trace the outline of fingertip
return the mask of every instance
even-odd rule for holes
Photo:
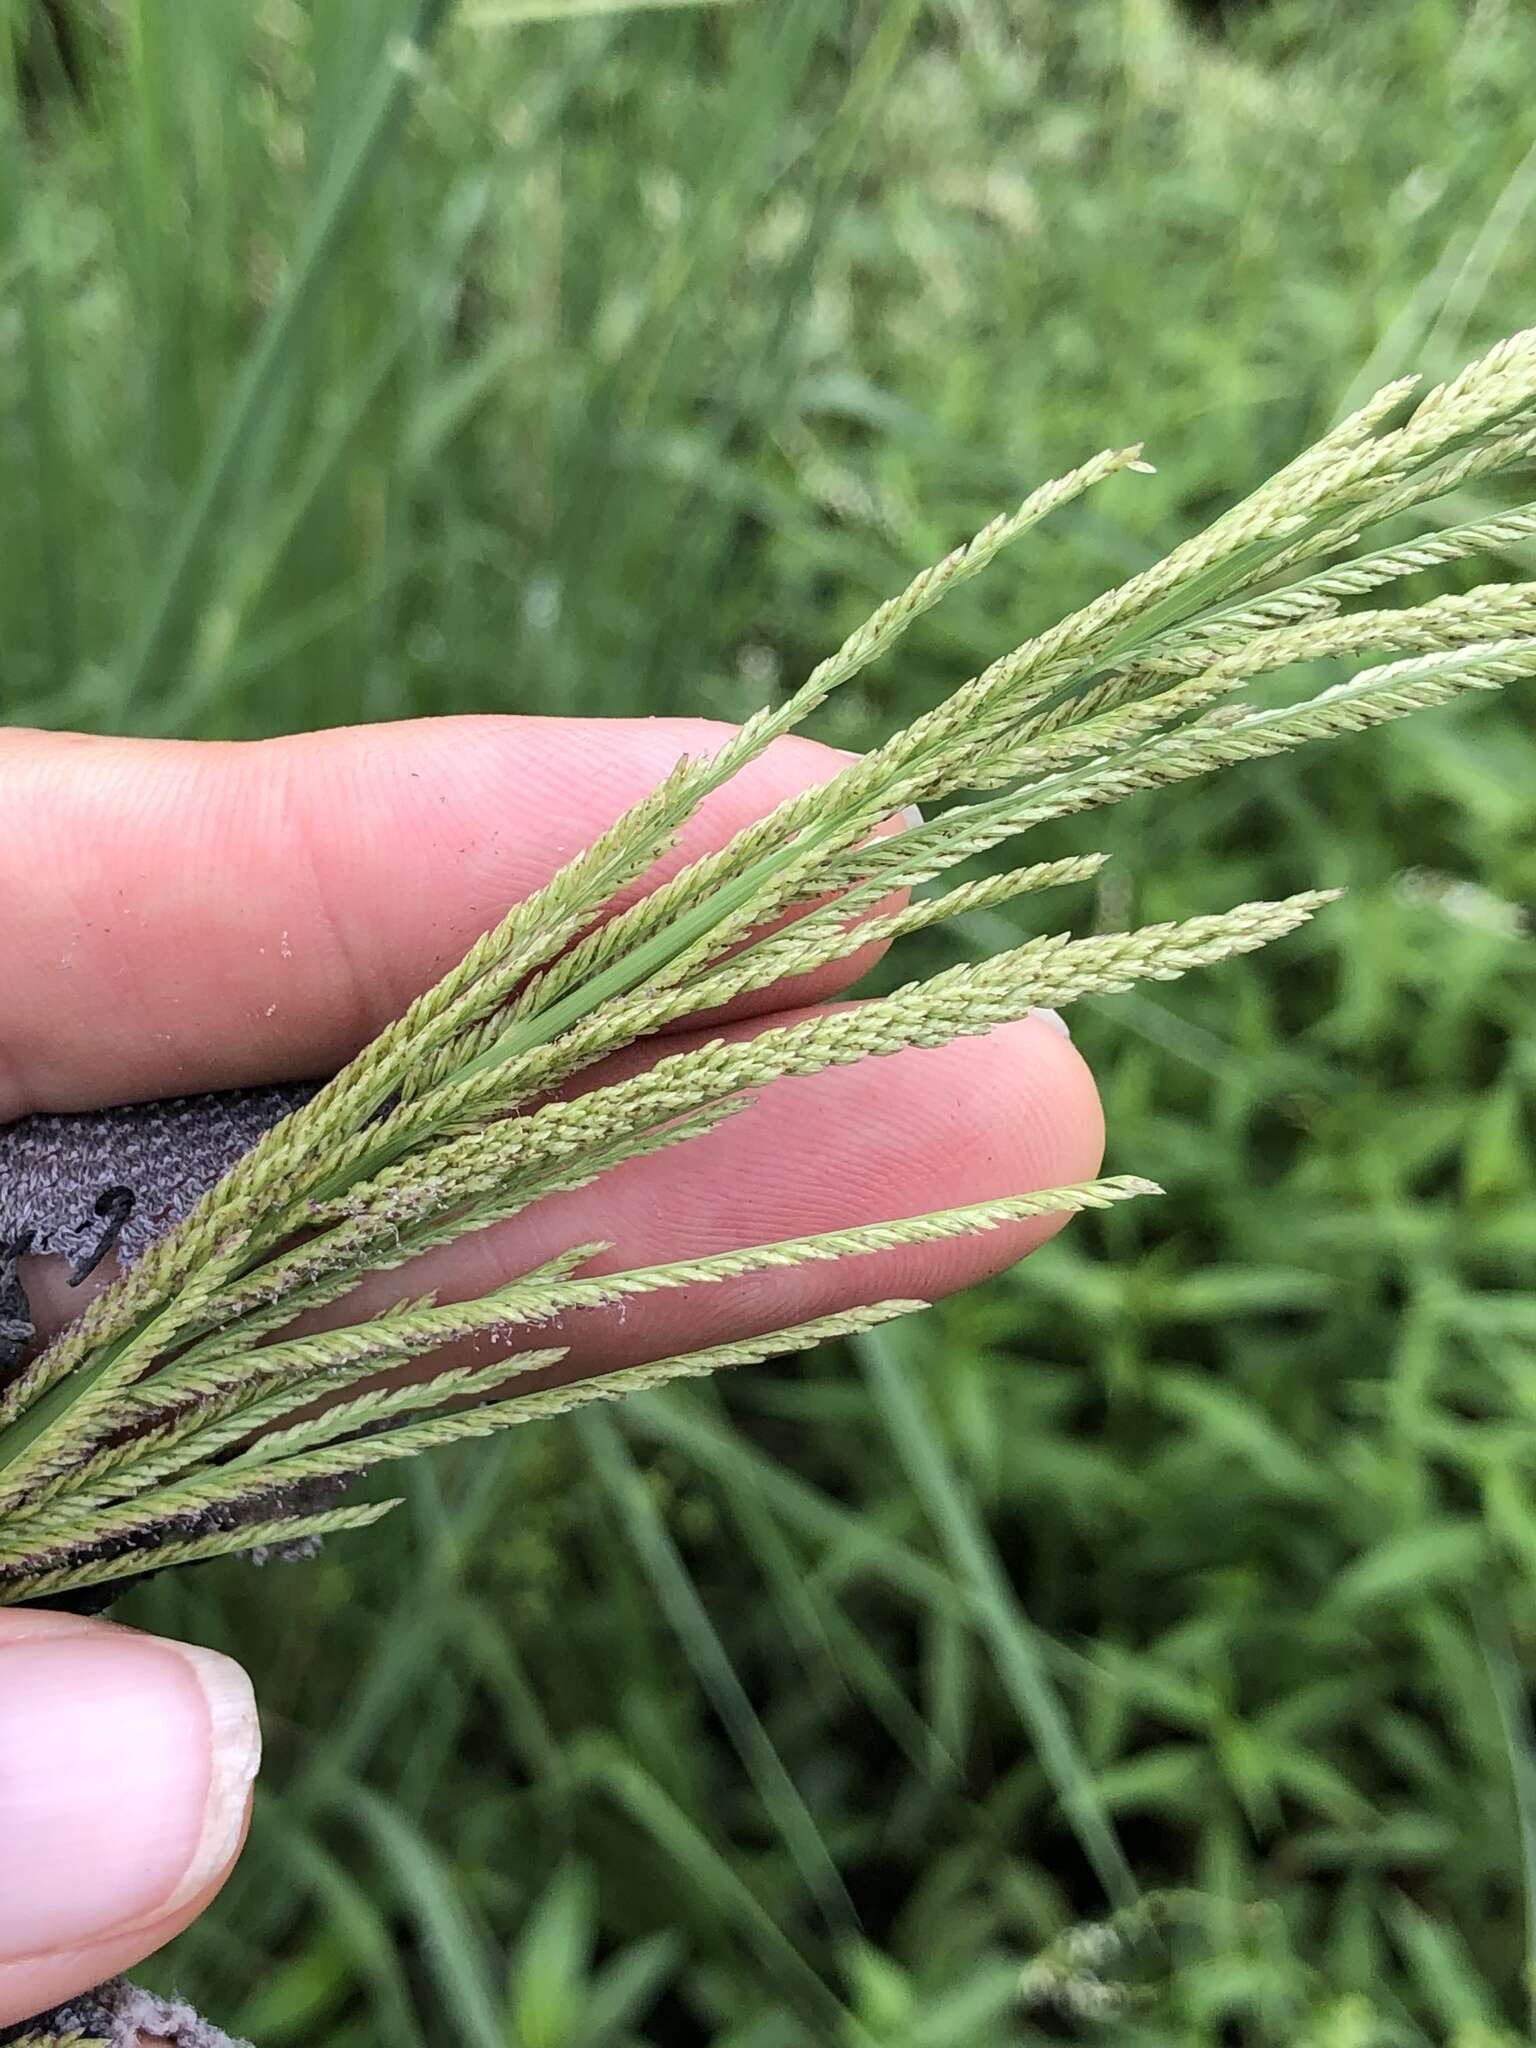
[[[259,1723],[247,1675],[225,1656],[94,1622],[20,1613],[0,1618],[0,2024],[47,2008],[152,1952],[192,1920],[225,1881],[243,1842],[260,1754]]]
[[[603,1238],[613,1248],[592,1263],[593,1272],[639,1267],[996,1201],[1095,1178],[1104,1154],[1104,1117],[1092,1075],[1072,1041],[1040,1017],[1026,1017],[977,1037],[903,1051],[764,1085],[736,1118],[678,1150],[621,1164],[595,1185],[547,1197],[524,1215],[453,1247],[431,1274],[446,1298],[479,1294],[574,1243]],[[622,1308],[579,1310],[557,1326],[572,1355],[552,1379],[601,1372],[891,1297],[939,1299],[1016,1263],[1056,1233],[1070,1213],[1063,1211],[917,1246],[778,1268],[722,1283],[640,1297]],[[604,1078],[617,1079],[655,1058],[651,1047],[618,1061]],[[755,1027],[737,1024],[725,1036],[751,1037]]]

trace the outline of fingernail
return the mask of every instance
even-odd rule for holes
[[[1029,1015],[1039,1019],[1070,1041],[1072,1034],[1069,1026],[1060,1013],[1053,1009],[1042,1007],[1036,1007],[1029,1010]]]
[[[904,808],[899,815],[906,829],[914,829],[921,826],[926,822],[921,809],[915,802]]]
[[[7,1636],[0,1647],[0,1962],[75,1947],[174,1912],[212,1884],[234,1860],[260,1755],[260,1732],[251,1685],[240,1667],[221,1655],[101,1625]]]

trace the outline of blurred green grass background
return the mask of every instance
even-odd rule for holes
[[[153,1968],[263,2047],[968,2048],[1054,2041],[1337,2048],[1528,2039],[1536,1884],[1536,1426],[1532,1033],[1533,712],[1521,699],[1476,703],[1060,831],[1116,853],[1092,916],[1111,926],[1324,883],[1348,898],[1283,952],[1073,1015],[1108,1100],[1113,1165],[1169,1184],[1160,1205],[1083,1222],[1026,1267],[860,1354],[833,1353],[431,1463],[388,1529],[299,1571],[215,1567],[134,1595],[124,1618],[228,1647],[260,1674],[270,1753],[251,1850],[219,1908]],[[1047,528],[833,707],[824,736],[855,747],[1210,517],[1365,389],[1410,366],[1438,375],[1534,312],[1536,21],[1522,1],[805,0],[601,13],[551,0],[465,0],[456,14],[383,0],[9,0],[0,178],[0,644],[10,720],[219,738],[449,710],[742,713],[802,673],[884,594],[1028,487],[1106,443],[1142,437],[1155,464]],[[1016,930],[995,917],[962,934],[980,948]]]

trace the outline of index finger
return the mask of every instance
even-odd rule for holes
[[[0,735],[0,1123],[40,1110],[75,1110],[183,1093],[331,1074],[467,951],[467,947],[663,778],[679,757],[717,751],[730,729],[708,721],[466,717],[349,729],[257,743],[150,742],[24,732]],[[702,804],[676,846],[628,896],[633,897],[799,790],[832,777],[847,758],[808,740],[783,739]],[[835,994],[868,966],[868,953],[738,1006],[738,1012]]]

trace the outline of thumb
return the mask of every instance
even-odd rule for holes
[[[260,1751],[260,1732],[250,1683],[238,1665],[212,1652],[67,1615],[13,1610],[0,1613],[0,2028],[49,2009],[142,1960],[195,1919],[225,1882],[243,1842]]]

